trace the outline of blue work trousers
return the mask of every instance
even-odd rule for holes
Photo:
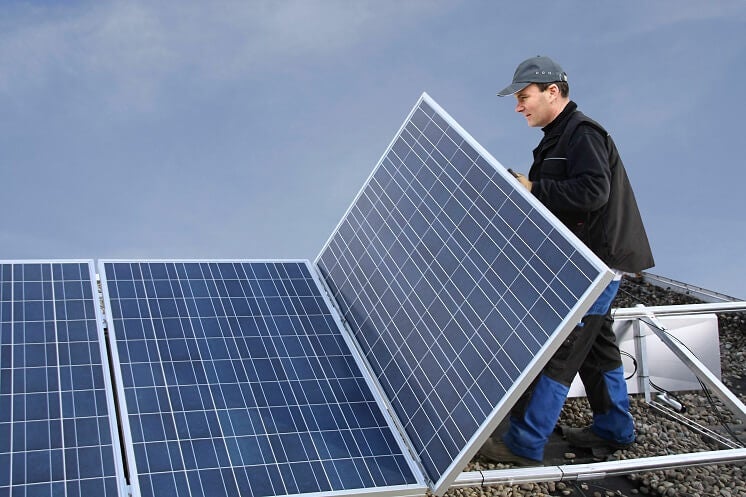
[[[511,411],[509,429],[502,439],[513,453],[538,461],[543,459],[544,447],[554,429],[574,377],[578,372],[584,385],[593,413],[592,431],[601,437],[619,443],[631,443],[635,438],[633,417],[629,414],[629,402],[620,353],[612,327],[613,321],[609,312],[619,287],[620,281],[613,281],[607,287],[578,325],[573,330]]]

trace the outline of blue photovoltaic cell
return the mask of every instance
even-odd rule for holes
[[[468,445],[474,435],[482,442],[499,420],[494,418],[501,406],[503,415],[520,392],[514,385],[524,385],[547,358],[543,351],[570,330],[611,275],[607,269],[534,199],[527,195],[487,153],[428,97],[424,94],[315,262],[396,413],[437,492],[441,492],[451,482],[478,448]]]
[[[134,459],[135,496],[243,497],[319,493],[325,495],[365,489],[371,494],[397,487],[404,496],[423,492],[423,485],[417,481],[349,349],[306,262],[255,262],[101,261],[101,276],[110,316],[111,334],[115,337],[120,393],[126,403],[125,439],[129,456]]]
[[[110,410],[111,392],[107,391],[109,371],[102,353],[103,333],[100,328],[99,303],[91,261],[82,262],[64,261],[39,262],[1,261],[0,266],[0,496],[119,496],[121,458],[118,441],[112,437]]]

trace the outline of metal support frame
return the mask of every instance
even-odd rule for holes
[[[612,314],[615,320],[626,319],[634,319],[649,316],[651,313],[657,317],[720,313],[737,312],[746,312],[746,301],[737,301],[739,302],[716,303],[655,306],[640,306],[629,308],[624,308],[612,309]]]
[[[637,378],[638,384],[638,390],[643,393],[646,402],[650,403],[652,400],[651,388],[649,383],[650,377],[647,350],[647,345],[646,337],[650,334],[644,331],[639,319],[633,322],[635,354],[638,367],[638,374]]]
[[[739,299],[717,292],[669,278],[647,272],[642,272],[643,281],[657,287],[666,289],[679,294],[686,295],[696,298],[705,302],[737,302]]]
[[[656,336],[673,351],[676,356],[695,373],[702,383],[714,392],[726,405],[736,415],[744,422],[746,422],[746,406],[687,348],[680,342],[671,336],[656,316],[651,313],[646,317],[639,320],[646,323]]]
[[[726,464],[746,461],[746,448],[721,450],[601,462],[588,464],[564,465],[469,472],[462,472],[451,487],[466,487],[504,484],[509,485],[555,481],[577,481],[601,479],[607,477],[647,471],[718,464]],[[710,388],[719,396],[724,403],[746,422],[746,406],[685,347],[663,331],[658,331],[659,324],[656,317],[731,312],[746,312],[746,301],[735,302],[626,308],[612,310],[615,320],[625,319],[634,320],[636,352],[638,356],[638,366],[647,380],[647,359],[643,337],[652,331]],[[651,403],[649,383],[644,390],[646,402]],[[648,320],[647,326],[643,327],[644,320]]]
[[[494,485],[500,484],[509,485],[555,481],[573,481],[596,480],[611,476],[624,475],[644,471],[650,471],[670,469],[674,468],[734,463],[746,460],[746,449],[730,449],[726,450],[699,452],[687,454],[659,456],[643,458],[602,462],[586,464],[566,465],[469,472],[464,472],[457,478],[452,487],[460,487]]]

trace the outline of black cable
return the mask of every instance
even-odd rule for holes
[[[710,391],[704,383],[698,378],[697,378],[705,395],[713,409],[720,423],[723,428],[731,437],[737,444],[743,447],[742,441],[738,438],[737,434],[733,431],[729,424],[726,423],[721,414],[719,409],[716,409],[715,400],[713,399]]]
[[[625,381],[630,379],[634,377],[638,369],[638,364],[635,357],[631,354],[625,351],[620,349],[620,354],[624,355],[628,357],[632,360],[634,368],[634,369],[631,374],[627,377],[625,377]]]
[[[583,496],[587,496],[585,490],[591,492],[595,490],[594,494],[603,491],[607,495],[612,495],[610,494],[618,495],[622,497],[628,497],[627,494],[622,494],[620,490],[614,489],[609,488],[602,485],[593,481],[584,481],[583,483],[579,483],[574,480],[571,482],[577,492],[578,492]],[[588,488],[584,490],[581,484],[585,484]]]
[[[736,443],[742,446],[744,445],[738,438],[729,425],[725,421],[722,416],[719,409],[716,409],[715,402],[711,395],[710,391],[700,378],[695,376],[700,385],[707,400],[712,407],[721,425]],[[661,328],[651,321],[644,321],[650,326],[652,326],[664,333],[671,338],[676,341],[689,351],[695,358],[699,359],[689,348],[689,347],[676,337],[671,334],[666,330]],[[669,396],[682,405],[682,413],[686,408],[685,404],[674,394],[656,385],[649,379],[649,383],[657,390]],[[632,294],[624,289],[622,285],[620,285],[618,292],[624,294],[631,299],[639,301],[641,297]],[[635,373],[637,369],[636,360],[630,354],[621,351],[633,359],[635,366]],[[642,304],[647,306],[647,303]]]
[[[633,378],[637,371],[638,365],[635,357],[627,352],[620,349],[620,353],[627,356],[633,361],[634,369],[632,373],[627,377],[625,377],[625,381]],[[629,296],[634,298],[634,296],[624,290],[620,284],[619,291],[627,294]],[[611,316],[614,320],[616,312],[613,312]]]
[[[695,376],[701,387],[705,396],[721,426],[731,437],[737,444],[743,446],[742,442],[727,423],[723,417],[719,409],[716,407],[714,398],[712,396],[710,391],[698,376]],[[690,353],[698,360],[700,359],[694,353],[686,344],[666,330],[660,327],[650,320],[643,321],[649,326],[653,327],[665,334],[670,338],[678,343]],[[668,394],[670,393],[660,389]],[[677,398],[676,400],[681,403]],[[650,382],[652,386],[654,384]]]
[[[682,412],[686,412],[686,407],[683,401],[672,392],[666,390],[659,386],[655,384],[652,380],[648,379],[651,386],[657,390],[669,396],[679,403],[682,407]],[[634,376],[638,369],[638,365],[635,357],[625,351],[620,350],[621,353],[627,356],[632,359],[634,366],[634,371],[630,376],[625,378],[625,380],[629,380]],[[623,293],[632,299],[636,300],[640,300],[638,295],[634,295],[627,291],[620,285],[619,292]],[[645,303],[643,305],[647,306],[649,304]],[[660,330],[662,331],[668,333],[664,330]],[[657,325],[656,328],[661,329],[657,327]]]
[[[582,488],[581,487],[576,481],[572,481],[572,485],[574,486],[576,491],[577,491],[583,496],[585,496],[586,495]]]
[[[684,401],[672,392],[665,389],[656,384],[648,377],[648,382],[653,388],[669,397],[670,397],[681,405],[681,409],[680,412],[684,413],[687,409]]]

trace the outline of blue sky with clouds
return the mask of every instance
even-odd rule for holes
[[[286,1],[9,1],[0,3],[0,190],[4,209],[0,229],[0,259],[65,258],[314,258],[370,173],[420,94],[425,90],[506,167],[525,171],[541,135],[514,112],[514,99],[494,96],[511,78],[516,65],[526,57],[543,53],[557,59],[569,74],[572,98],[614,135],[635,189],[656,257],[654,273],[746,299],[745,166],[740,147],[746,105],[739,89],[746,76],[746,3],[742,1],[518,2],[478,1],[308,0]]]

